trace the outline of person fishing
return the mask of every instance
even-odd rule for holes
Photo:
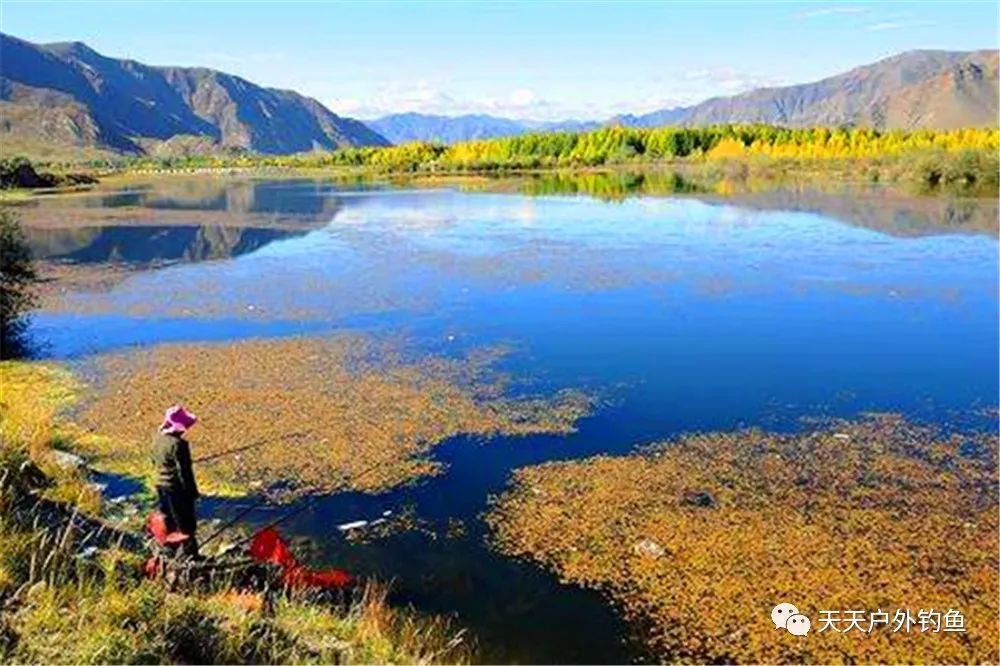
[[[196,538],[197,521],[195,510],[195,500],[200,496],[193,472],[190,445],[182,435],[197,422],[197,417],[180,406],[176,405],[166,410],[163,422],[153,437],[152,448],[156,479],[155,483],[160,511],[163,515],[168,533],[182,533],[184,537],[174,549],[185,556],[198,557],[198,544]]]

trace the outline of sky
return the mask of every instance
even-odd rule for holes
[[[977,49],[998,47],[998,2],[655,2],[651,1],[405,2],[370,0],[366,2],[156,1],[0,0],[0,31],[35,42],[82,41],[107,56],[131,58],[152,65],[205,66],[236,74],[261,85],[292,89],[317,99],[339,114],[366,119],[406,111],[451,115],[481,113],[524,119],[604,119],[619,113],[642,113],[742,92],[756,87],[813,81],[911,49]]]

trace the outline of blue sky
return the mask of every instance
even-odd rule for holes
[[[523,118],[604,118],[619,112],[644,112],[762,86],[811,81],[906,50],[920,48],[965,49],[998,48],[998,2],[502,2],[164,2],[3,0],[0,4],[0,31],[37,42],[81,40],[108,56],[132,58],[150,64],[207,66],[234,73],[260,84],[293,89],[316,98],[337,112],[366,119],[397,110],[450,114],[480,112]]]

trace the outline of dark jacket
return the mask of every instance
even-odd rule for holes
[[[199,495],[193,472],[189,443],[179,435],[157,432],[153,438],[153,460],[156,477],[155,484],[158,489],[162,489],[172,494],[188,498],[193,502]]]

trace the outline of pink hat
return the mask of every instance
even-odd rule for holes
[[[189,412],[179,405],[175,405],[167,409],[165,413],[164,421],[159,430],[165,434],[170,434],[183,433],[197,422],[197,418],[194,414]]]

